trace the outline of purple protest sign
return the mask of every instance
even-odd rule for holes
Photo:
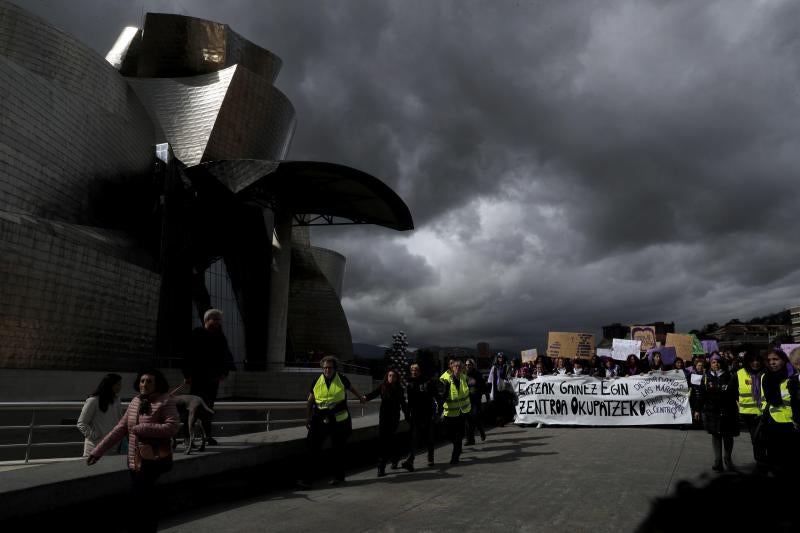
[[[661,354],[663,363],[666,365],[673,365],[677,357],[677,352],[675,347],[671,346],[667,347],[654,348],[647,351],[647,358],[652,362],[654,352],[658,352]]]
[[[717,340],[702,340],[701,343],[706,354],[710,354],[715,351],[719,351],[718,342]]]

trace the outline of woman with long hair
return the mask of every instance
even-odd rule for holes
[[[624,371],[626,376],[637,375],[641,373],[641,366],[638,358],[635,354],[631,354],[627,357]]]
[[[122,410],[119,398],[121,387],[122,378],[119,374],[110,373],[104,376],[92,394],[87,398],[77,422],[77,427],[85,437],[83,457],[88,457],[99,441],[113,429],[122,416]],[[120,449],[115,449],[111,454],[118,454]]]
[[[160,499],[154,488],[158,477],[172,468],[172,454],[171,439],[179,430],[179,418],[175,402],[169,393],[167,380],[158,369],[148,369],[139,372],[134,382],[134,389],[140,394],[132,399],[127,410],[112,431],[105,436],[90,453],[87,459],[87,465],[94,465],[106,452],[117,444],[127,434],[129,439],[128,466],[131,474],[132,492],[128,508],[131,509],[132,531],[156,531]]]
[[[762,377],[763,412],[760,424],[766,452],[766,457],[770,470],[775,476],[788,479],[797,468],[794,464],[798,438],[798,431],[793,419],[793,412],[789,387],[790,380],[788,374],[787,365],[789,361],[787,355],[782,350],[772,349],[767,353],[766,362],[766,371]]]
[[[406,418],[409,417],[407,404],[405,398],[404,391],[401,385],[399,374],[395,369],[389,369],[380,385],[374,390],[366,395],[367,402],[379,396],[381,400],[379,415],[379,451],[378,478],[386,475],[385,471],[387,462],[391,462],[392,468],[397,470],[400,454],[395,436],[399,425],[401,409]],[[404,468],[412,471],[414,466],[408,467],[404,461]]]
[[[662,354],[656,351],[652,353],[652,361],[650,365],[650,371],[662,371],[666,369],[666,365],[663,362]]]

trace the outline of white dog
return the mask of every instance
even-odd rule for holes
[[[195,436],[195,428],[199,427],[202,437],[202,443],[198,451],[204,451],[207,438],[201,419],[209,413],[214,415],[215,411],[208,407],[200,396],[184,394],[174,396],[175,402],[182,419],[185,412],[187,417],[184,427],[184,431],[187,455],[191,453]],[[173,449],[177,448],[177,440],[173,438]]]

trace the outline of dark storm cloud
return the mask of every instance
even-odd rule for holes
[[[481,339],[511,347],[541,345],[547,330],[592,330],[613,321],[675,320],[682,330],[734,317],[747,318],[796,304],[800,288],[796,234],[800,125],[799,3],[793,2],[577,2],[357,2],[122,2],[112,10],[100,2],[20,2],[105,54],[123,25],[140,23],[142,10],[176,12],[222,22],[285,60],[277,83],[297,108],[298,126],[290,157],[334,161],[368,171],[390,184],[410,206],[418,230],[402,235],[378,227],[315,230],[315,243],[342,251],[348,257],[344,304],[356,340],[387,342],[395,329],[405,328],[413,345],[428,342],[471,344]]]

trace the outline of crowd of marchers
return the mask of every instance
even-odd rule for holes
[[[671,370],[683,370],[689,389],[689,402],[695,426],[704,428],[712,437],[713,471],[737,471],[732,459],[734,439],[743,431],[749,434],[757,473],[783,479],[795,479],[800,470],[796,456],[800,441],[800,348],[790,355],[774,347],[765,354],[720,352],[694,355],[690,362],[678,358],[666,365],[658,350],[645,357],[631,354],[625,362],[594,356],[588,359],[549,358],[545,355],[524,363],[498,353],[486,375],[479,371],[473,359],[450,358],[445,372],[424,376],[420,364],[412,363],[409,368],[389,368],[377,388],[362,394],[340,370],[335,356],[322,357],[320,374],[309,384],[306,417],[308,455],[296,484],[302,489],[310,489],[314,480],[330,470],[333,486],[345,482],[345,446],[353,428],[347,400],[349,392],[363,403],[380,398],[377,450],[377,477],[386,477],[388,468],[414,472],[417,452],[425,452],[428,466],[436,465],[436,438],[441,428],[451,444],[448,463],[458,466],[464,445],[474,445],[477,437],[485,441],[484,422],[502,426],[514,420],[516,399],[511,380],[515,378],[534,380],[545,375],[589,376],[607,379]],[[163,374],[155,368],[139,371],[133,386],[138,394],[123,413],[119,401],[121,376],[109,373],[87,401],[77,425],[86,437],[84,453],[90,466],[107,453],[126,453],[132,481],[131,503],[143,508],[153,497],[155,481],[172,467],[172,439],[181,427],[176,400]],[[233,367],[231,354],[221,329],[222,313],[214,308],[204,314],[204,326],[193,331],[193,357],[184,364],[184,386],[190,385],[194,405],[211,411],[220,382]],[[156,515],[145,514],[137,519],[137,531],[156,530]],[[214,445],[209,415],[203,421],[203,444]],[[408,423],[410,439],[401,439],[397,433],[402,415]],[[321,453],[326,440],[331,442],[331,454]]]

